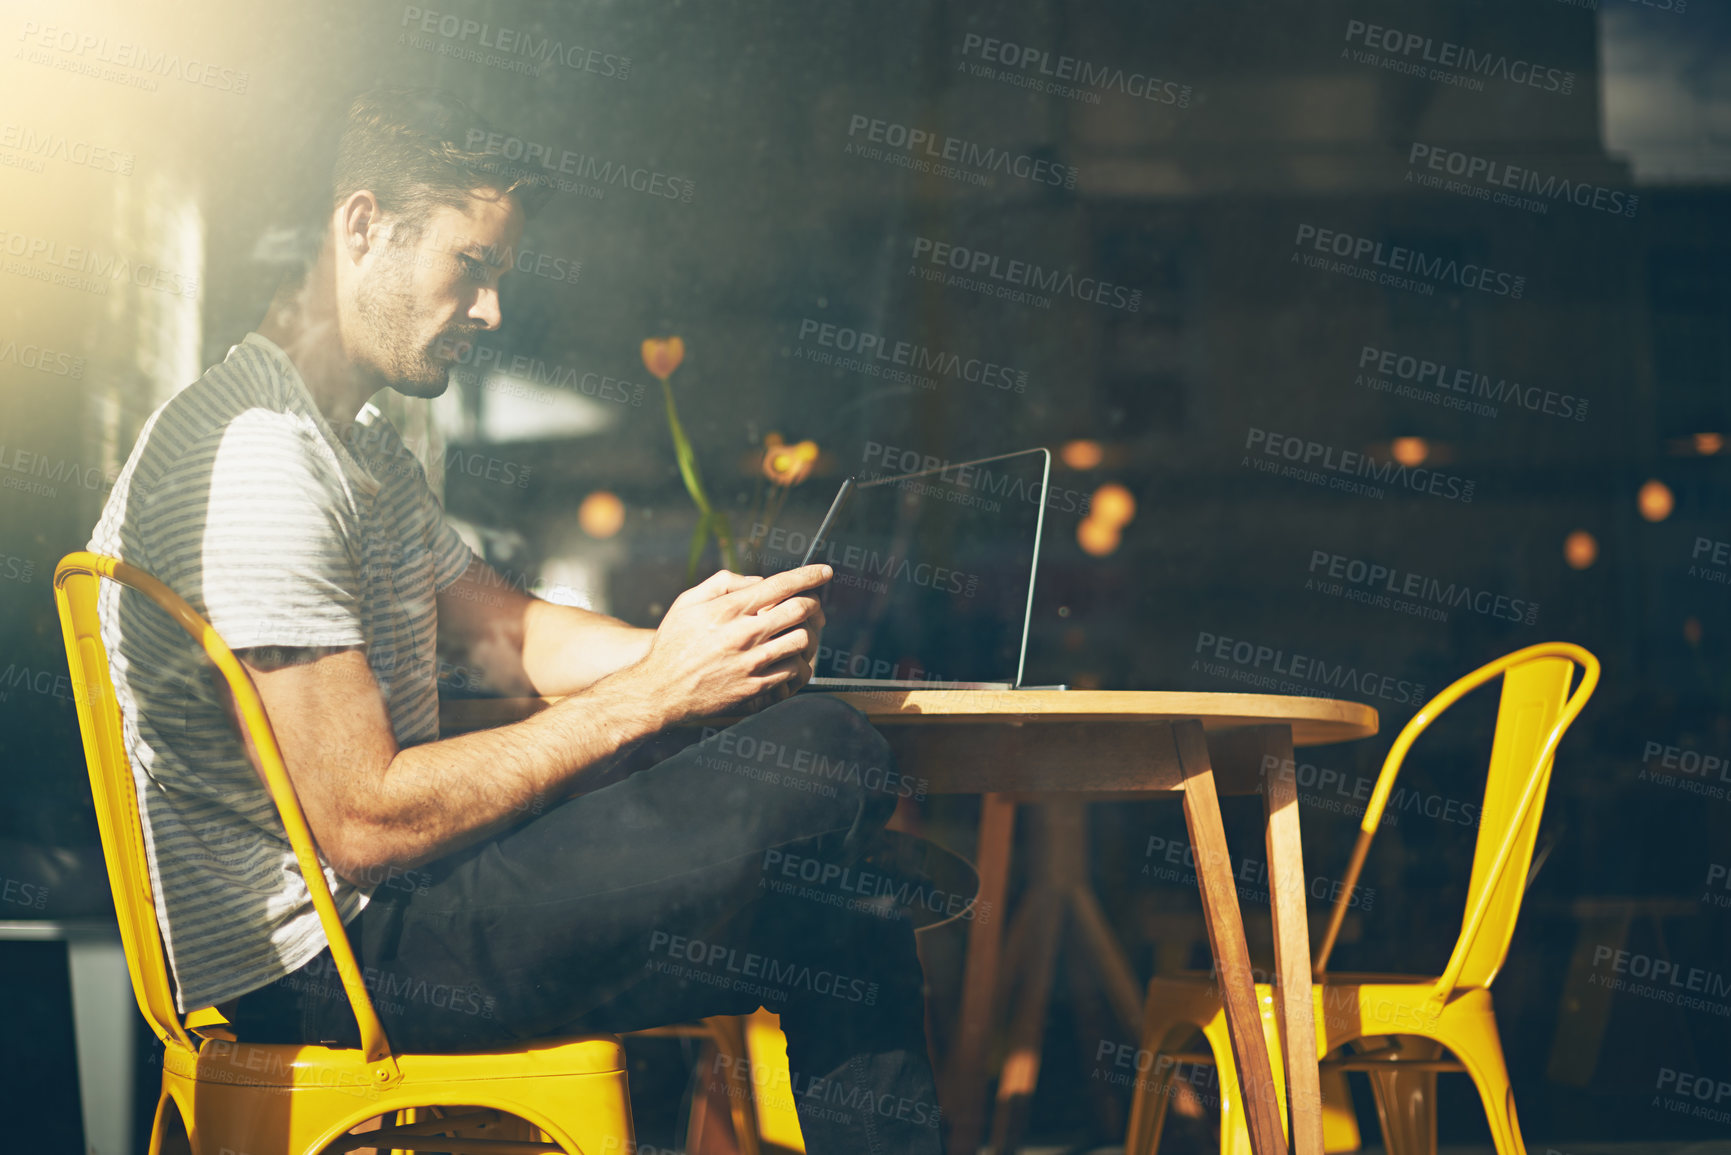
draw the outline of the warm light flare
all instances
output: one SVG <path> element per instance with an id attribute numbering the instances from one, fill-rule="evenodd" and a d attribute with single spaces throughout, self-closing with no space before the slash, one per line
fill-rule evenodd
<path id="1" fill-rule="evenodd" d="M 1642 517 L 1650 522 L 1659 522 L 1669 517 L 1675 506 L 1675 498 L 1669 487 L 1657 479 L 1650 479 L 1642 486 L 1637 495 L 1637 506 Z"/>
<path id="2" fill-rule="evenodd" d="M 607 539 L 617 534 L 623 526 L 626 508 L 620 498 L 611 492 L 602 490 L 591 493 L 581 502 L 578 513 L 579 525 L 586 534 L 597 539 Z"/>
<path id="3" fill-rule="evenodd" d="M 1394 439 L 1391 446 L 1391 454 L 1399 464 L 1411 468 L 1422 464 L 1430 454 L 1430 448 L 1426 439 L 1414 436 L 1403 436 Z"/>
<path id="4" fill-rule="evenodd" d="M 1136 500 L 1127 488 L 1117 483 L 1107 483 L 1096 490 L 1090 501 L 1090 519 L 1096 519 L 1115 530 L 1120 529 L 1134 518 L 1136 511 Z"/>
<path id="5" fill-rule="evenodd" d="M 1564 554 L 1567 564 L 1573 569 L 1584 570 L 1592 566 L 1597 559 L 1599 548 L 1595 536 L 1584 530 L 1576 530 L 1567 535 L 1564 544 Z"/>
<path id="6" fill-rule="evenodd" d="M 1091 556 L 1102 557 L 1109 555 L 1117 549 L 1121 540 L 1121 534 L 1118 527 L 1091 515 L 1078 524 L 1077 531 L 1077 540 L 1082 549 Z"/>
<path id="7" fill-rule="evenodd" d="M 1087 439 L 1078 439 L 1067 442 L 1060 450 L 1060 458 L 1067 467 L 1077 470 L 1086 470 L 1098 467 L 1104 459 L 1104 450 L 1099 442 Z"/>
<path id="8" fill-rule="evenodd" d="M 765 436 L 762 469 L 764 477 L 772 483 L 790 487 L 800 483 L 809 476 L 819 455 L 819 449 L 815 441 L 805 440 L 791 446 L 785 445 L 779 433 L 771 432 Z"/>

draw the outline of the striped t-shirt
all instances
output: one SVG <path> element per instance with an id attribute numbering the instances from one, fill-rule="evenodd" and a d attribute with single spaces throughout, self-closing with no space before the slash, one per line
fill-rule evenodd
<path id="1" fill-rule="evenodd" d="M 437 738 L 435 593 L 458 579 L 474 555 L 448 524 L 419 464 L 390 423 L 369 403 L 341 441 L 324 419 L 290 358 L 270 340 L 251 332 L 226 358 L 151 414 L 119 476 L 87 548 L 141 567 L 179 593 L 235 650 L 265 646 L 363 646 L 401 747 Z M 158 916 L 183 1012 L 243 995 L 299 968 L 324 948 L 324 936 L 277 811 L 243 750 L 215 687 L 220 677 L 188 634 L 140 593 L 104 581 L 98 608 L 133 769 Z M 338 878 L 326 863 L 325 875 L 345 924 L 364 908 L 373 887 L 358 888 Z"/>

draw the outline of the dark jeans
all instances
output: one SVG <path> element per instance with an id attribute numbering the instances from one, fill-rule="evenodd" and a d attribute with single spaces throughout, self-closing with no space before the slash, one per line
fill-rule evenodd
<path id="1" fill-rule="evenodd" d="M 866 847 L 896 806 L 899 782 L 891 750 L 860 712 L 831 697 L 799 694 L 615 783 L 562 803 L 494 839 L 386 881 L 347 930 L 392 1045 L 405 1051 L 459 1051 L 552 1035 L 628 1031 L 713 1015 L 747 1015 L 761 1005 L 781 1015 L 800 1125 L 812 1154 L 941 1152 L 942 1132 L 924 1031 L 923 979 L 910 922 L 899 909 L 865 909 L 833 881 Z M 233 1023 L 242 1040 L 358 1044 L 358 1031 L 327 951 L 298 971 L 239 1000 Z"/>

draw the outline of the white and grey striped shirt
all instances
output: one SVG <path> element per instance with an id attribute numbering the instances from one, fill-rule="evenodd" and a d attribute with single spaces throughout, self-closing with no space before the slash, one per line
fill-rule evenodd
<path id="1" fill-rule="evenodd" d="M 342 441 L 323 417 L 289 356 L 262 335 L 250 332 L 224 359 L 150 415 L 87 547 L 143 568 L 186 599 L 234 650 L 264 646 L 364 646 L 400 747 L 437 738 L 435 593 L 457 580 L 475 555 L 445 521 L 420 465 L 388 421 L 369 403 Z M 98 608 L 133 768 L 158 915 L 183 1012 L 235 998 L 296 970 L 326 943 L 280 820 L 216 694 L 216 672 L 190 637 L 142 594 L 103 582 Z M 345 924 L 363 909 L 372 891 L 340 880 L 327 864 L 324 871 Z"/>

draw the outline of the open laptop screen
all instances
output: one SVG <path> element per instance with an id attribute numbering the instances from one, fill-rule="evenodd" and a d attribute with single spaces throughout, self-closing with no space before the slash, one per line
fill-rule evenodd
<path id="1" fill-rule="evenodd" d="M 1020 682 L 1050 456 L 1044 448 L 904 473 L 889 459 L 881 472 L 862 475 L 811 560 L 831 564 L 835 577 L 820 591 L 827 620 L 813 674 L 817 678 L 1015 683 Z M 760 572 L 774 572 L 800 563 L 824 511 L 807 509 L 785 520 L 786 530 L 769 536 Z"/>

